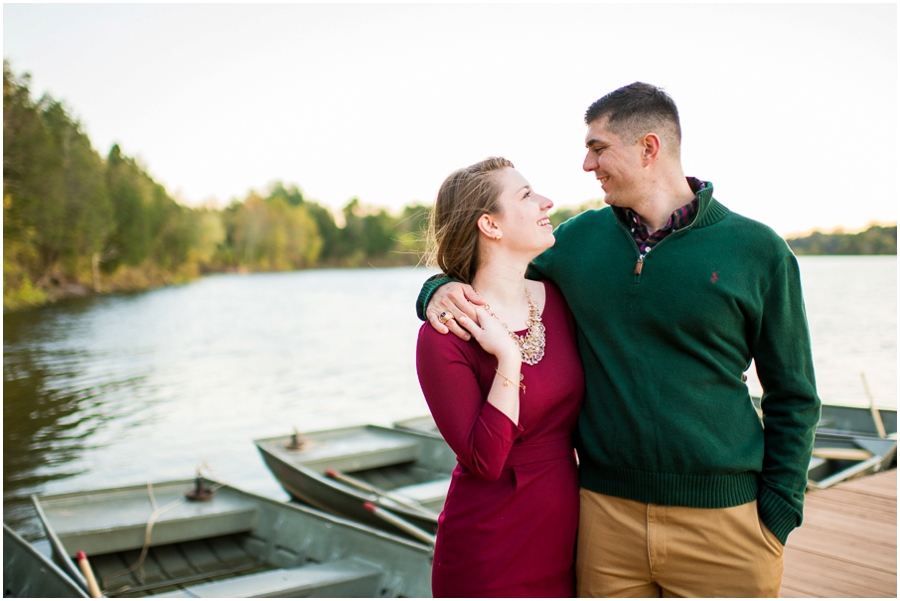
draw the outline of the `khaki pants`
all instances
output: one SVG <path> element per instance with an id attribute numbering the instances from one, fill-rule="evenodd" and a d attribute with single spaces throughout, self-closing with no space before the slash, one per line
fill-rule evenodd
<path id="1" fill-rule="evenodd" d="M 781 543 L 759 520 L 756 501 L 735 507 L 712 509 L 653 505 L 596 493 L 581 488 L 580 496 L 580 519 L 577 546 L 576 571 L 578 597 L 778 597 L 783 571 L 783 548 Z"/>

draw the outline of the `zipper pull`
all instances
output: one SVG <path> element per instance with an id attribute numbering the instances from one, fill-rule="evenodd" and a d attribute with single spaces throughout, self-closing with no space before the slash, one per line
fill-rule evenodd
<path id="1" fill-rule="evenodd" d="M 639 255 L 639 257 L 636 264 L 634 274 L 636 275 L 640 275 L 642 270 L 644 258 L 644 255 Z"/>

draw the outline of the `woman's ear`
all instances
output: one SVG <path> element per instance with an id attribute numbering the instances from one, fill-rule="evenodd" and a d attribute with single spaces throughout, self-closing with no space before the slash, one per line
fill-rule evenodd
<path id="1" fill-rule="evenodd" d="M 499 225 L 490 214 L 484 214 L 477 220 L 477 225 L 480 232 L 489 238 L 496 240 L 499 240 L 502 235 Z"/>

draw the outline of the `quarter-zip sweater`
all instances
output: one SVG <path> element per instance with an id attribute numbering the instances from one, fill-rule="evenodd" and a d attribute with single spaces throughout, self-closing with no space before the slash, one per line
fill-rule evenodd
<path id="1" fill-rule="evenodd" d="M 708 182 L 697 194 L 698 210 L 691 223 L 667 236 L 642 258 L 622 209 L 609 207 L 585 212 L 562 224 L 555 232 L 556 244 L 534 260 L 528 276 L 550 278 L 562 291 L 576 319 L 579 350 L 585 373 L 585 397 L 575 437 L 580 460 L 579 485 L 592 491 L 653 504 L 710 508 L 730 507 L 757 500 L 760 519 L 782 543 L 801 522 L 807 470 L 820 411 L 797 261 L 784 240 L 764 225 L 729 211 L 712 197 L 713 185 Z M 761 419 L 757 416 L 742 376 L 753 358 L 763 390 Z M 418 298 L 417 310 L 421 319 L 432 292 L 449 278 L 429 279 Z"/>

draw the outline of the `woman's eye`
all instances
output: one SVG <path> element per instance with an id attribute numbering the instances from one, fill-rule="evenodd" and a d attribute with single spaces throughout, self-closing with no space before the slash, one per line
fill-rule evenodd
<path id="1" fill-rule="evenodd" d="M 524 198 L 529 198 L 532 194 L 532 192 L 530 191 L 526 191 Z"/>

